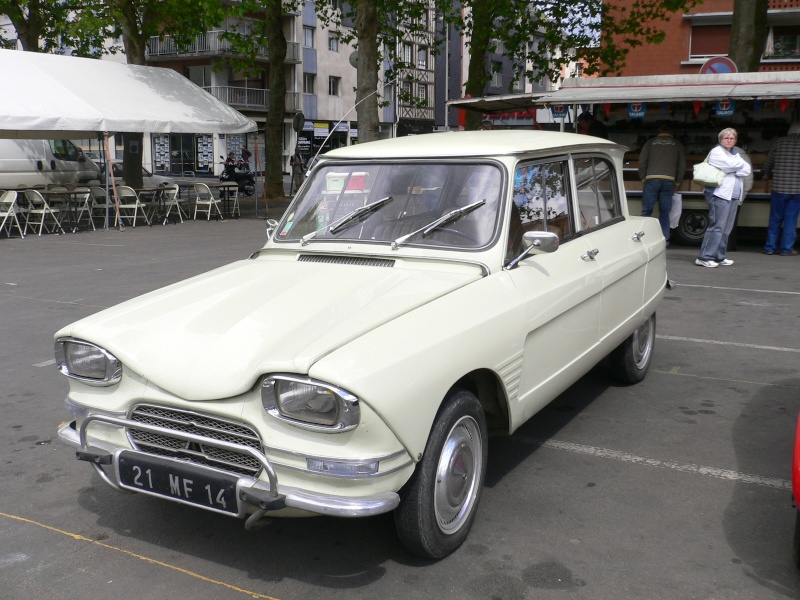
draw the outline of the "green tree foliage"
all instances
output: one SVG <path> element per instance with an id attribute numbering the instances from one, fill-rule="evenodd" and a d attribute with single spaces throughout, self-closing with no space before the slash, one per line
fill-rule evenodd
<path id="1" fill-rule="evenodd" d="M 465 94 L 473 97 L 482 95 L 491 75 L 485 61 L 489 52 L 500 53 L 511 59 L 515 67 L 515 80 L 524 79 L 535 82 L 547 78 L 557 81 L 563 64 L 576 58 L 585 60 L 585 74 L 613 74 L 622 67 L 631 48 L 645 44 L 661 43 L 665 35 L 659 24 L 675 12 L 688 10 L 700 0 L 639 0 L 630 6 L 620 5 L 608 0 L 539 0 L 531 2 L 516 0 L 465 0 L 463 7 L 456 7 L 445 1 L 437 0 L 448 24 L 468 37 L 470 59 Z M 477 129 L 480 123 L 480 114 L 468 113 L 466 129 Z"/>

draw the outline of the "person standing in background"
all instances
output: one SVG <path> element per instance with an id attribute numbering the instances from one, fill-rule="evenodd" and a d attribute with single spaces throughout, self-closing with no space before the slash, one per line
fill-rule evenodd
<path id="1" fill-rule="evenodd" d="M 602 123 L 596 120 L 591 112 L 585 110 L 578 118 L 578 133 L 589 135 L 605 139 L 609 139 L 607 127 Z"/>
<path id="2" fill-rule="evenodd" d="M 718 135 L 719 144 L 710 151 L 707 158 L 708 163 L 725 173 L 724 179 L 720 187 L 705 187 L 704 193 L 709 209 L 709 223 L 704 236 L 698 257 L 695 261 L 696 265 L 710 268 L 733 265 L 734 261 L 726 258 L 728 236 L 732 229 L 738 206 L 744 196 L 744 181 L 752 172 L 750 165 L 736 150 L 737 132 L 732 128 L 725 128 Z"/>
<path id="3" fill-rule="evenodd" d="M 670 220 L 669 216 L 673 201 L 673 195 L 682 182 L 686 166 L 685 149 L 681 142 L 674 138 L 671 123 L 662 123 L 659 127 L 659 134 L 645 143 L 640 153 L 638 173 L 643 182 L 642 203 L 642 216 L 652 216 L 656 201 L 659 206 L 659 220 L 664 236 L 668 244 L 670 237 Z"/>
<path id="4" fill-rule="evenodd" d="M 290 188 L 290 194 L 294 195 L 302 184 L 305 162 L 302 156 L 299 145 L 297 145 L 293 154 L 290 159 L 290 165 L 292 170 L 292 174 Z"/>
<path id="5" fill-rule="evenodd" d="M 788 135 L 777 140 L 770 150 L 763 167 L 766 180 L 772 179 L 770 214 L 764 253 L 770 255 L 777 252 L 782 256 L 793 256 L 799 254 L 794 248 L 797 235 L 797 224 L 800 213 L 800 122 L 793 122 L 789 129 Z"/>

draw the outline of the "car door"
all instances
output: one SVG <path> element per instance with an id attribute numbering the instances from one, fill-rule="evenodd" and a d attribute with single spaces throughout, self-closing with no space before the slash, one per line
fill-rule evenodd
<path id="1" fill-rule="evenodd" d="M 615 345 L 630 332 L 629 324 L 641 318 L 648 251 L 640 233 L 637 221 L 626 220 L 622 213 L 620 191 L 614 164 L 607 156 L 587 156 L 574 157 L 575 177 L 581 235 L 589 245 L 592 259 L 602 270 L 602 290 L 599 317 L 599 338 Z"/>
<path id="2" fill-rule="evenodd" d="M 510 211 L 510 226 L 506 258 L 518 256 L 522 249 L 519 240 L 525 231 L 550 231 L 559 235 L 560 245 L 555 252 L 530 255 L 508 272 L 524 307 L 523 331 L 524 335 L 522 363 L 516 403 L 511 406 L 512 428 L 517 426 L 540 409 L 590 368 L 596 362 L 588 356 L 597 345 L 602 276 L 599 264 L 588 256 L 589 247 L 584 239 L 577 235 L 568 159 L 564 157 L 545 161 L 518 164 L 515 179 L 514 201 Z"/>

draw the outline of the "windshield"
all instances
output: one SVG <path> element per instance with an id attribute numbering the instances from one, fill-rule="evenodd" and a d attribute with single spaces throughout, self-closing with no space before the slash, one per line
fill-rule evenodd
<path id="1" fill-rule="evenodd" d="M 415 163 L 326 165 L 316 170 L 286 214 L 275 235 L 276 241 L 300 241 L 305 244 L 323 241 L 359 241 L 388 244 L 393 247 L 421 245 L 465 249 L 478 249 L 492 242 L 500 210 L 502 170 L 494 164 L 433 162 Z M 429 227 L 446 215 L 452 215 L 435 227 Z"/>

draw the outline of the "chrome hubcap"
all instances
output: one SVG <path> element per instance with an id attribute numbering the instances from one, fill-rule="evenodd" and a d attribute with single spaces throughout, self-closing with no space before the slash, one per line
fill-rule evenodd
<path id="1" fill-rule="evenodd" d="M 648 363 L 653 346 L 654 330 L 652 323 L 652 316 L 633 333 L 633 357 L 637 369 L 643 369 Z"/>
<path id="2" fill-rule="evenodd" d="M 448 435 L 439 458 L 434 489 L 434 508 L 438 526 L 444 533 L 451 534 L 459 530 L 470 515 L 479 491 L 478 487 L 480 475 L 482 471 L 482 443 L 479 427 L 473 418 L 464 416 L 454 425 Z"/>

